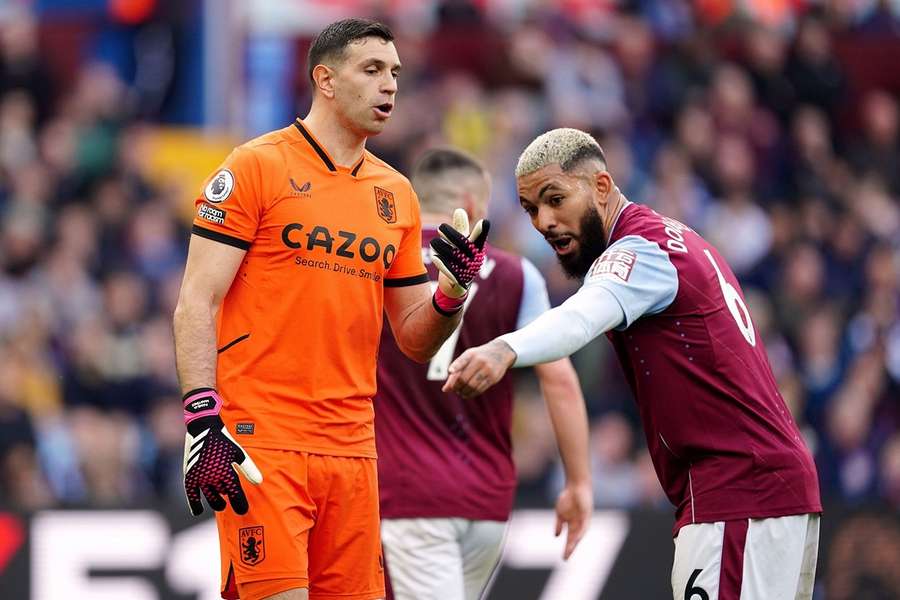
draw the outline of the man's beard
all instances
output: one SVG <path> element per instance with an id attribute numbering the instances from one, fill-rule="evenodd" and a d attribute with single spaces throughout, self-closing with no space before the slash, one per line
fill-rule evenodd
<path id="1" fill-rule="evenodd" d="M 576 238 L 578 245 L 577 251 L 566 255 L 557 255 L 558 260 L 569 279 L 580 279 L 584 277 L 594 262 L 607 248 L 607 243 L 605 239 L 603 224 L 599 214 L 594 207 L 590 206 L 585 212 L 580 223 L 581 234 Z"/>

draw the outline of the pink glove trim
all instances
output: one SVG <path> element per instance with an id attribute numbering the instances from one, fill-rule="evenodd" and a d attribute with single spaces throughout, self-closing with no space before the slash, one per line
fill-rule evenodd
<path id="1" fill-rule="evenodd" d="M 214 416 L 219 414 L 224 402 L 215 390 L 207 389 L 202 389 L 190 392 L 183 398 L 184 416 L 185 425 L 186 424 L 198 418 L 206 416 Z"/>
<path id="2" fill-rule="evenodd" d="M 446 314 L 453 314 L 462 308 L 465 302 L 468 292 L 465 293 L 462 297 L 454 298 L 445 295 L 439 287 L 434 294 L 434 300 L 437 307 Z"/>

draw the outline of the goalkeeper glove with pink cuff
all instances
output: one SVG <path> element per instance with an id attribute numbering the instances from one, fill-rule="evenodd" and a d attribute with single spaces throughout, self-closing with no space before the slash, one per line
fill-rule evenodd
<path id="1" fill-rule="evenodd" d="M 453 225 L 441 224 L 438 229 L 439 236 L 431 241 L 431 260 L 440 273 L 439 286 L 433 298 L 434 307 L 439 313 L 450 317 L 461 309 L 465 301 L 469 286 L 479 272 L 485 258 L 484 247 L 491 223 L 486 220 L 478 220 L 470 234 L 467 213 L 462 209 L 457 209 L 453 216 Z"/>
<path id="2" fill-rule="evenodd" d="M 244 515 L 248 509 L 248 503 L 237 472 L 241 473 L 252 483 L 258 485 L 262 480 L 262 474 L 249 456 L 228 432 L 219 414 L 223 404 L 221 397 L 213 388 L 199 388 L 185 394 L 183 400 L 186 431 L 183 469 L 185 489 L 191 513 L 196 516 L 202 513 L 201 492 L 214 511 L 222 511 L 227 506 L 223 494 L 227 496 L 235 513 Z"/>

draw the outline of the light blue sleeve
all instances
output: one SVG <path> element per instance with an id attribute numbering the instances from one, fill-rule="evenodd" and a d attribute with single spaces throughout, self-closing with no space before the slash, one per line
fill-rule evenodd
<path id="1" fill-rule="evenodd" d="M 516 329 L 520 329 L 551 308 L 545 280 L 537 268 L 527 259 L 523 257 L 521 261 L 523 272 L 523 289 L 517 321 Z"/>
<path id="2" fill-rule="evenodd" d="M 625 315 L 625 321 L 616 329 L 625 329 L 642 316 L 656 314 L 666 309 L 674 300 L 678 291 L 678 275 L 666 252 L 655 243 L 637 235 L 625 236 L 608 247 L 600 257 L 594 262 L 585 278 L 584 287 L 602 287 L 611 293 L 619 303 Z"/>

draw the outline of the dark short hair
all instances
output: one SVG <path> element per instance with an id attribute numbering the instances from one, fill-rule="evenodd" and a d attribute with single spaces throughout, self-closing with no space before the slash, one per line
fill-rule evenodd
<path id="1" fill-rule="evenodd" d="M 586 145 L 577 149 L 570 158 L 560 165 L 563 172 L 568 172 L 580 165 L 584 161 L 592 159 L 598 159 L 603 165 L 605 169 L 607 165 L 605 154 L 599 145 L 594 146 Z"/>
<path id="2" fill-rule="evenodd" d="M 486 173 L 485 167 L 477 159 L 465 152 L 452 148 L 442 147 L 428 150 L 420 157 L 413 170 L 413 177 L 432 175 L 439 175 L 449 170 L 460 169 L 468 169 L 480 173 Z"/>
<path id="3" fill-rule="evenodd" d="M 351 42 L 368 37 L 376 37 L 388 42 L 394 41 L 394 35 L 388 27 L 382 23 L 366 19 L 356 18 L 349 18 L 330 24 L 318 34 L 311 44 L 308 54 L 308 77 L 313 81 L 312 73 L 316 66 L 330 60 L 342 59 L 346 48 Z"/>

